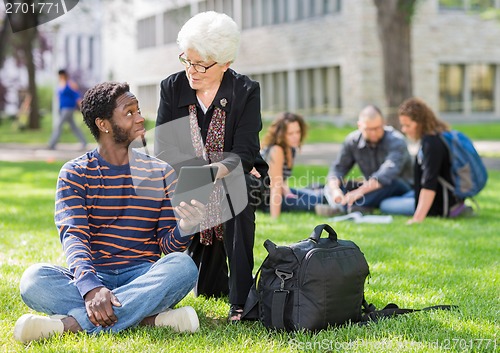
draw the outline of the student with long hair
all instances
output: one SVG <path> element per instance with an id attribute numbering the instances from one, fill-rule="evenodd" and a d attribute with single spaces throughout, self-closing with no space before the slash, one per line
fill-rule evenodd
<path id="1" fill-rule="evenodd" d="M 303 118 L 299 115 L 287 112 L 279 114 L 269 128 L 263 140 L 263 148 L 261 153 L 269 166 L 270 187 L 269 210 L 272 218 L 278 218 L 282 212 L 297 211 L 314 211 L 315 205 L 323 202 L 323 192 L 318 190 L 290 188 L 287 183 L 287 179 L 291 176 L 296 154 L 303 142 L 307 132 L 307 128 Z"/>
<path id="2" fill-rule="evenodd" d="M 410 192 L 400 197 L 395 197 L 384 200 L 380 207 L 383 213 L 413 215 L 408 224 L 423 222 L 427 216 L 435 216 L 454 217 L 472 210 L 467 206 L 449 190 L 444 187 L 438 180 L 442 178 L 452 185 L 451 166 L 449 151 L 445 143 L 441 138 L 440 134 L 450 130 L 448 124 L 438 119 L 429 106 L 419 98 L 411 98 L 404 101 L 400 106 L 398 110 L 399 119 L 403 133 L 411 140 L 420 142 L 420 147 L 416 156 L 414 170 L 414 192 Z M 449 205 L 449 209 L 444 206 Z"/>

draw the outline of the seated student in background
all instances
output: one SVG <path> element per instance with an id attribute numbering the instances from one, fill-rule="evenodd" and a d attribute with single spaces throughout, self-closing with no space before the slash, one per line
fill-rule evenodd
<path id="1" fill-rule="evenodd" d="M 272 123 L 263 139 L 263 148 L 261 152 L 263 157 L 269 165 L 270 189 L 269 210 L 272 218 L 278 218 L 282 212 L 295 211 L 314 211 L 315 205 L 323 202 L 323 193 L 319 190 L 315 191 L 310 189 L 300 189 L 290 188 L 287 184 L 287 179 L 291 176 L 296 154 L 302 143 L 306 134 L 306 125 L 303 118 L 299 115 L 287 112 L 279 115 Z"/>
<path id="2" fill-rule="evenodd" d="M 329 215 L 339 212 L 377 208 L 385 198 L 402 195 L 411 190 L 412 172 L 412 163 L 404 136 L 393 128 L 389 126 L 385 126 L 382 114 L 376 106 L 370 105 L 361 110 L 358 120 L 358 129 L 348 135 L 344 141 L 340 152 L 335 162 L 331 165 L 325 190 L 325 195 L 333 208 L 318 207 L 316 211 L 321 215 Z M 364 177 L 362 181 L 344 179 L 356 163 Z"/>
<path id="3" fill-rule="evenodd" d="M 409 224 L 422 222 L 428 216 L 442 216 L 455 217 L 465 212 L 470 211 L 470 207 L 466 206 L 449 190 L 445 188 L 438 182 L 440 176 L 453 185 L 451 174 L 451 168 L 449 152 L 447 147 L 440 137 L 440 132 L 449 131 L 449 126 L 437 118 L 432 110 L 421 100 L 417 98 L 410 98 L 403 102 L 398 109 L 399 119 L 403 133 L 412 140 L 420 142 L 420 147 L 416 155 L 414 171 L 414 190 L 400 197 L 395 197 L 384 200 L 380 206 L 381 211 L 385 213 L 405 215 L 414 215 L 407 223 Z M 449 212 L 445 208 L 446 203 L 451 206 Z"/>
<path id="4" fill-rule="evenodd" d="M 25 343 L 58 333 L 83 331 L 88 333 L 115 332 L 139 325 L 170 326 L 176 331 L 193 332 L 199 328 L 198 316 L 192 307 L 172 308 L 193 289 L 199 273 L 192 259 L 184 253 L 205 214 L 205 206 L 193 200 L 190 205 L 183 203 L 174 209 L 171 204 L 169 195 L 176 183 L 176 175 L 171 165 L 129 148 L 132 142 L 145 134 L 144 121 L 136 98 L 129 90 L 128 84 L 106 82 L 97 85 L 86 92 L 81 106 L 85 122 L 98 143 L 97 148 L 65 164 L 59 174 L 55 204 L 55 221 L 69 268 L 44 263 L 31 265 L 24 273 L 20 282 L 20 290 L 23 301 L 32 309 L 52 316 L 25 314 L 17 320 L 14 330 L 14 339 Z"/>

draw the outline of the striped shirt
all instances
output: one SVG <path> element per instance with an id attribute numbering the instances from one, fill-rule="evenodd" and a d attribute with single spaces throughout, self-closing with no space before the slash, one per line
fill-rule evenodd
<path id="1" fill-rule="evenodd" d="M 120 166 L 111 165 L 100 156 L 96 149 L 78 158 L 68 162 L 61 169 L 58 180 L 55 207 L 55 221 L 70 270 L 74 273 L 77 288 L 83 297 L 87 292 L 102 285 L 96 274 L 96 270 L 110 270 L 130 267 L 146 262 L 155 263 L 164 254 L 184 250 L 192 237 L 180 235 L 169 195 L 175 189 L 176 175 L 173 169 L 166 163 L 136 151 L 131 152 L 129 164 Z"/>

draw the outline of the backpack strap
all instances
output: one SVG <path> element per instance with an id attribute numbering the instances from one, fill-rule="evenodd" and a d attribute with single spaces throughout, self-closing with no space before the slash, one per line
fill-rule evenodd
<path id="1" fill-rule="evenodd" d="M 439 176 L 437 181 L 441 184 L 443 191 L 443 212 L 442 216 L 447 218 L 450 210 L 449 199 L 449 195 L 447 191 L 448 190 L 452 192 L 454 191 L 453 185 L 446 181 L 443 177 Z"/>
<path id="2" fill-rule="evenodd" d="M 285 307 L 286 302 L 289 292 L 288 290 L 275 290 L 272 297 L 271 316 L 271 320 L 272 326 L 276 329 L 284 329 L 285 327 L 284 321 Z"/>
<path id="3" fill-rule="evenodd" d="M 360 323 L 362 325 L 368 324 L 370 322 L 376 322 L 382 318 L 390 318 L 399 315 L 420 311 L 439 310 L 448 310 L 457 309 L 459 306 L 451 305 L 438 305 L 434 306 L 426 307 L 422 309 L 411 309 L 399 308 L 396 304 L 392 303 L 387 304 L 384 308 L 380 310 L 376 310 L 375 306 L 371 303 L 368 307 L 364 307 L 366 302 L 364 299 L 363 308 L 364 313 L 361 318 Z"/>
<path id="4" fill-rule="evenodd" d="M 271 307 L 271 323 L 273 328 L 278 329 L 284 329 L 285 327 L 284 319 L 285 311 L 285 306 L 288 295 L 290 291 L 285 289 L 285 281 L 293 277 L 293 272 L 286 272 L 282 270 L 276 269 L 275 272 L 276 275 L 281 281 L 280 289 L 273 292 Z"/>

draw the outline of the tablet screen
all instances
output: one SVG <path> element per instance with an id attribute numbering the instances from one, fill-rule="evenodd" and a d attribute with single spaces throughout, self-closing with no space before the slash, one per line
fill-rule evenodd
<path id="1" fill-rule="evenodd" d="M 174 207 L 178 206 L 182 202 L 190 203 L 191 200 L 196 200 L 205 205 L 208 203 L 211 192 L 212 193 L 215 183 L 215 179 L 218 169 L 216 166 L 183 166 L 180 170 L 174 194 L 172 198 L 171 202 Z"/>

